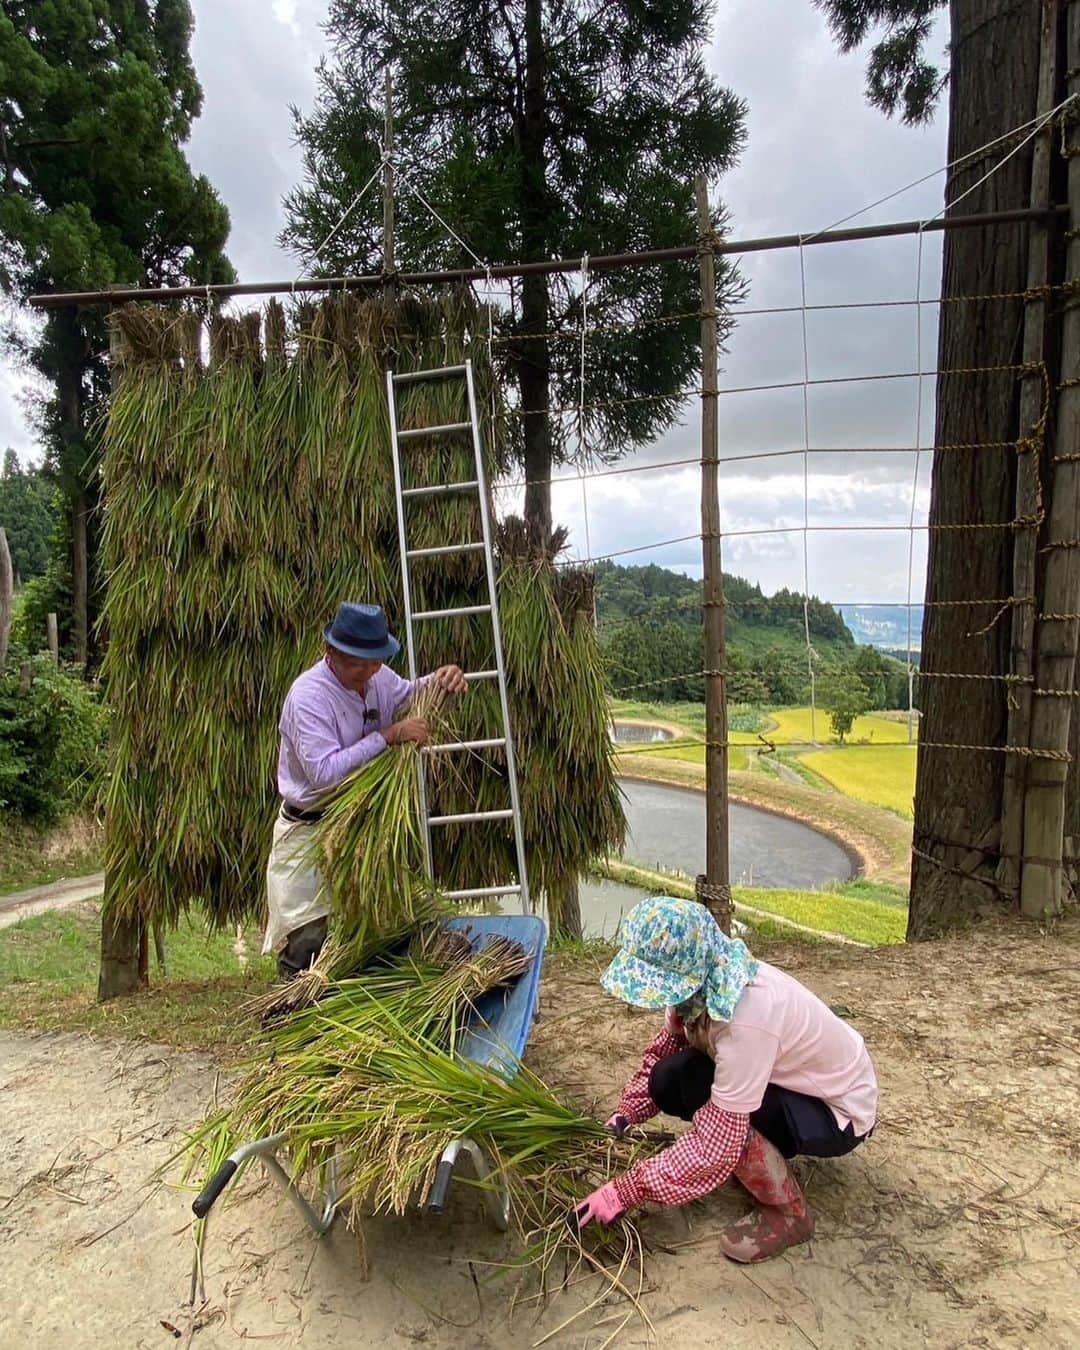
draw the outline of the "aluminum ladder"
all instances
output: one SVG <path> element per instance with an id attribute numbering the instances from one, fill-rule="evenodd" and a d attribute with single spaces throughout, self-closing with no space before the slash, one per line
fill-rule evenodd
<path id="1" fill-rule="evenodd" d="M 512 820 L 518 872 L 518 883 L 445 891 L 447 898 L 461 900 L 519 895 L 523 913 L 531 913 L 518 784 L 511 728 L 499 614 L 488 493 L 482 455 L 472 362 L 463 363 L 400 374 L 387 370 L 387 386 L 403 588 L 409 677 L 417 679 L 415 624 L 428 620 L 459 615 L 490 614 L 493 636 L 496 668 L 464 674 L 467 683 L 494 680 L 498 682 L 503 734 L 494 738 L 452 742 L 425 746 L 418 758 L 419 793 L 423 820 L 426 864 L 429 878 L 433 878 L 431 827 L 489 820 Z M 504 748 L 510 801 L 509 809 L 431 816 L 428 807 L 426 767 L 430 755 L 468 752 Z M 413 605 L 410 563 L 417 558 L 451 555 L 483 551 L 487 584 L 486 603 L 439 610 L 415 611 Z M 406 515 L 408 501 L 451 493 L 474 493 L 478 496 L 483 539 L 417 549 L 409 548 Z M 475 477 L 458 482 L 403 488 L 401 444 L 427 438 L 470 434 L 474 451 Z M 422 381 L 464 379 L 467 394 L 468 421 L 403 430 L 398 427 L 397 391 L 401 386 Z"/>

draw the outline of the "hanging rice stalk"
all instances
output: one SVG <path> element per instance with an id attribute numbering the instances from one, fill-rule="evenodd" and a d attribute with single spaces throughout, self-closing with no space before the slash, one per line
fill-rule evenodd
<path id="1" fill-rule="evenodd" d="M 377 601 L 401 633 L 401 586 L 384 373 L 473 360 L 489 480 L 507 468 L 502 410 L 470 296 L 448 292 L 436 298 L 336 295 L 287 315 L 272 301 L 263 317 L 214 318 L 204 365 L 197 317 L 149 306 L 127 306 L 113 315 L 122 350 L 104 447 L 105 679 L 116 725 L 107 800 L 107 905 L 164 924 L 198 904 L 215 925 L 261 913 L 264 872 L 276 802 L 277 721 L 286 691 L 321 650 L 321 629 L 342 598 Z M 532 887 L 557 900 L 594 857 L 618 848 L 624 828 L 604 715 L 604 692 L 588 574 L 553 566 L 561 538 L 530 545 L 520 526 L 501 528 L 497 556 L 506 659 Z M 392 872 L 418 828 L 401 814 L 410 773 L 398 771 L 411 753 L 396 749 L 378 758 L 373 781 L 351 788 L 369 804 L 354 818 L 346 792 L 334 807 L 340 849 L 326 864 L 334 894 L 349 880 L 357 906 L 389 885 L 412 887 L 423 868 Z M 446 889 L 510 883 L 517 873 L 512 838 L 498 823 L 439 831 L 434 881 Z M 447 767 L 434 789 L 433 808 L 446 813 L 508 806 L 503 756 L 488 750 Z M 424 671 L 453 660 L 468 670 L 491 668 L 494 655 L 487 616 L 457 616 L 421 625 L 416 663 Z M 428 610 L 475 603 L 483 584 L 483 558 L 471 553 L 416 561 L 416 604 Z M 479 503 L 465 493 L 411 503 L 408 538 L 414 548 L 480 539 Z M 452 435 L 409 442 L 403 452 L 405 487 L 472 478 L 470 438 Z M 467 418 L 463 385 L 447 380 L 403 385 L 398 412 L 402 428 L 452 423 Z M 475 683 L 448 715 L 456 734 L 474 740 L 499 735 L 498 690 Z M 397 830 L 381 862 L 360 818 Z M 385 796 L 373 812 L 375 778 Z"/>

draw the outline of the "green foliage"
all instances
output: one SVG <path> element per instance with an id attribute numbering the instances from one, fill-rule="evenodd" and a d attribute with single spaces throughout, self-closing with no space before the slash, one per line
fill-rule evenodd
<path id="1" fill-rule="evenodd" d="M 381 207 L 374 193 L 355 206 L 353 199 L 379 166 L 386 69 L 393 71 L 396 141 L 408 177 L 398 194 L 398 267 L 454 267 L 474 262 L 409 190 L 417 187 L 479 256 L 495 261 L 620 252 L 695 242 L 694 174 L 716 175 L 733 164 L 744 140 L 744 106 L 708 74 L 703 57 L 712 5 L 706 0 L 644 5 L 637 0 L 581 0 L 569 5 L 533 0 L 509 7 L 500 0 L 392 0 L 385 5 L 333 0 L 327 24 L 333 55 L 318 71 L 318 98 L 311 114 L 296 116 L 296 135 L 304 150 L 304 183 L 287 197 L 285 243 L 308 255 L 327 238 L 348 208 L 348 218 L 320 253 L 317 266 L 329 274 L 372 269 L 381 262 Z M 587 455 L 614 459 L 673 424 L 682 402 L 678 393 L 698 378 L 697 273 L 693 266 L 600 272 L 589 280 L 589 326 L 606 329 L 663 313 L 687 313 L 687 322 L 611 331 L 593 342 L 585 376 L 584 402 L 616 401 L 585 412 Z M 514 449 L 525 453 L 529 481 L 546 481 L 552 461 L 581 454 L 575 423 L 542 411 L 579 402 L 578 328 L 582 302 L 576 279 L 532 277 L 522 285 L 517 306 L 496 315 L 503 380 L 519 383 L 525 425 L 515 423 Z M 730 269 L 719 267 L 721 295 L 734 285 Z M 644 394 L 661 396 L 651 402 L 617 403 Z"/>
<path id="2" fill-rule="evenodd" d="M 948 0 L 813 0 L 815 6 L 825 12 L 840 51 L 847 53 L 862 45 L 875 30 L 880 30 L 871 49 L 867 67 L 867 96 L 869 102 L 891 116 L 901 109 L 904 122 L 915 126 L 930 120 L 948 76 L 926 59 L 925 50 L 936 13 L 946 8 Z"/>
<path id="3" fill-rule="evenodd" d="M 0 290 L 18 299 L 37 291 L 99 289 L 114 283 L 153 285 L 231 280 L 234 274 L 222 251 L 228 232 L 228 213 L 206 178 L 192 173 L 181 148 L 201 105 L 201 93 L 188 53 L 193 18 L 187 0 L 71 0 L 6 0 L 0 20 L 0 143 L 4 148 L 6 178 L 0 198 Z M 107 395 L 106 334 L 101 310 L 51 310 L 41 332 L 18 350 L 54 388 L 38 412 L 48 457 L 66 497 L 95 505 L 97 443 L 94 423 Z"/>
<path id="4" fill-rule="evenodd" d="M 49 560 L 49 546 L 56 522 L 55 490 L 39 469 L 23 469 L 14 451 L 10 448 L 6 451 L 0 477 L 0 524 L 5 530 L 13 568 L 17 585 L 44 573 Z"/>
<path id="5" fill-rule="evenodd" d="M 804 611 L 803 596 L 785 589 L 765 597 L 759 586 L 735 575 L 724 578 L 726 608 L 728 692 L 730 702 L 754 705 L 792 705 L 807 702 L 809 695 L 805 626 L 808 619 L 818 676 L 833 670 L 855 670 L 873 689 L 872 707 L 906 706 L 906 672 L 901 664 L 871 649 L 856 647 L 840 613 L 829 603 L 811 596 Z M 704 697 L 704 680 L 695 673 L 705 668 L 700 582 L 658 566 L 620 566 L 605 560 L 597 565 L 597 606 L 603 650 L 615 694 L 632 693 L 636 686 L 646 685 L 644 696 L 667 702 L 701 701 Z"/>
<path id="6" fill-rule="evenodd" d="M 29 691 L 23 692 L 17 671 L 0 676 L 0 809 L 43 824 L 57 820 L 93 787 L 103 762 L 108 716 L 96 692 L 78 677 L 52 665 L 48 658 L 34 661 Z"/>
<path id="7" fill-rule="evenodd" d="M 867 712 L 872 704 L 865 685 L 858 675 L 848 672 L 839 672 L 830 675 L 820 683 L 818 691 L 820 704 L 827 712 L 832 730 L 842 745 L 846 735 L 850 732 L 857 718 Z"/>

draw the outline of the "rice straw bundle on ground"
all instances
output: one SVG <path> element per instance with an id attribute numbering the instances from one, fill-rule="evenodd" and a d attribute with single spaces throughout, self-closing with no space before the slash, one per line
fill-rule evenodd
<path id="1" fill-rule="evenodd" d="M 122 308 L 112 316 L 120 342 L 118 377 L 105 440 L 106 682 L 116 729 L 107 802 L 107 906 L 165 924 L 199 903 L 212 923 L 229 924 L 259 912 L 273 817 L 277 718 L 290 683 L 320 651 L 322 627 L 342 598 L 378 600 L 401 632 L 401 584 L 384 373 L 473 360 L 487 473 L 494 482 L 507 466 L 501 409 L 474 305 L 466 294 L 361 298 L 350 292 L 298 307 L 291 323 L 273 301 L 264 317 L 214 318 L 204 365 L 197 318 L 152 306 Z M 537 890 L 548 886 L 556 898 L 593 858 L 616 847 L 624 827 L 608 745 L 591 598 L 570 595 L 548 542 L 525 559 L 520 542 L 500 562 L 504 634 L 526 835 Z M 435 880 L 446 888 L 506 884 L 516 876 L 512 839 L 499 825 L 440 831 Z M 490 669 L 495 655 L 487 616 L 456 616 L 420 625 L 418 667 L 430 670 L 453 659 L 467 670 Z M 436 788 L 434 805 L 442 811 L 500 809 L 509 803 L 500 753 L 460 758 Z M 481 556 L 417 560 L 414 599 L 419 608 L 443 609 L 484 599 Z M 480 539 L 479 503 L 466 493 L 409 505 L 409 542 L 415 548 Z M 407 442 L 402 453 L 406 487 L 473 478 L 470 438 L 454 435 Z M 403 428 L 452 423 L 468 417 L 462 381 L 403 385 L 398 417 Z M 467 739 L 495 738 L 500 726 L 497 689 L 477 683 L 453 710 L 452 725 Z"/>
<path id="2" fill-rule="evenodd" d="M 440 1154 L 451 1141 L 467 1134 L 483 1147 L 496 1168 L 493 1183 L 509 1187 L 516 1227 L 526 1249 L 518 1261 L 547 1267 L 559 1249 L 579 1247 L 565 1222 L 567 1210 L 619 1168 L 629 1166 L 649 1146 L 641 1140 L 617 1140 L 592 1119 L 558 1102 L 537 1078 L 521 1067 L 512 1079 L 454 1056 L 454 1048 L 480 994 L 518 977 L 529 960 L 516 944 L 497 938 L 479 951 L 464 951 L 451 935 L 436 928 L 417 938 L 406 953 L 329 987 L 318 1004 L 280 1019 L 267 1030 L 264 1050 L 241 1082 L 231 1107 L 210 1117 L 191 1138 L 186 1168 L 210 1171 L 233 1148 L 245 1141 L 284 1131 L 294 1177 L 321 1170 L 334 1157 L 343 1181 L 342 1198 L 359 1212 L 402 1214 L 427 1198 Z M 641 1249 L 633 1224 L 589 1233 L 591 1244 Z"/>

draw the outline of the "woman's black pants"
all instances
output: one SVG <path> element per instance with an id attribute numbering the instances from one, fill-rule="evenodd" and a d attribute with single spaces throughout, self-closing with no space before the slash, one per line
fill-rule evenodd
<path id="1" fill-rule="evenodd" d="M 750 1116 L 750 1125 L 766 1138 L 788 1159 L 797 1155 L 833 1157 L 849 1153 L 866 1136 L 856 1136 L 851 1122 L 841 1130 L 831 1110 L 822 1100 L 769 1083 L 761 1104 Z M 710 1097 L 715 1068 L 714 1060 L 692 1047 L 658 1061 L 651 1072 L 649 1084 L 650 1095 L 662 1112 L 684 1120 L 691 1120 L 695 1112 L 707 1103 Z"/>

